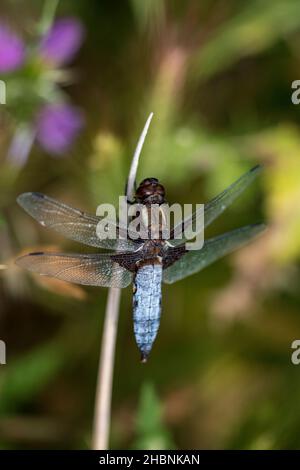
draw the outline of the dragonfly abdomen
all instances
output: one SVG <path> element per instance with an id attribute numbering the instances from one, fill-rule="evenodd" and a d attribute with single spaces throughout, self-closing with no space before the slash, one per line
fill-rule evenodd
<path id="1" fill-rule="evenodd" d="M 159 328 L 161 312 L 161 294 L 162 272 L 162 264 L 147 264 L 138 268 L 135 276 L 134 283 L 133 312 L 133 317 L 134 331 L 136 342 L 141 353 L 141 358 L 143 362 L 145 362 L 151 350 Z"/>

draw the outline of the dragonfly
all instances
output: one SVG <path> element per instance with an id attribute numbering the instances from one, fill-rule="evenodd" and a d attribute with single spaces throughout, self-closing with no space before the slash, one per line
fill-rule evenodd
<path id="1" fill-rule="evenodd" d="M 135 338 L 141 357 L 141 362 L 146 362 L 159 329 L 161 313 L 162 283 L 171 284 L 198 272 L 227 254 L 247 243 L 265 229 L 265 224 L 254 224 L 245 226 L 204 241 L 202 248 L 198 250 L 187 250 L 185 237 L 179 239 L 174 236 L 182 226 L 191 226 L 197 217 L 196 211 L 174 226 L 168 240 L 158 235 L 155 239 L 132 238 L 129 232 L 117 239 L 100 238 L 97 233 L 97 226 L 100 220 L 100 216 L 89 214 L 37 192 L 28 192 L 20 195 L 17 200 L 21 207 L 38 222 L 43 226 L 51 229 L 70 239 L 93 247 L 105 249 L 110 251 L 90 254 L 84 254 L 35 252 L 24 255 L 16 260 L 17 265 L 30 271 L 62 280 L 83 285 L 121 288 L 125 288 L 133 282 L 133 327 Z M 250 170 L 204 206 L 204 229 L 216 219 L 254 180 L 262 169 L 259 165 Z M 135 193 L 134 201 L 149 209 L 152 204 L 163 204 L 165 200 L 165 189 L 158 179 L 150 177 L 142 180 Z M 123 226 L 116 221 L 118 232 L 124 232 Z"/>

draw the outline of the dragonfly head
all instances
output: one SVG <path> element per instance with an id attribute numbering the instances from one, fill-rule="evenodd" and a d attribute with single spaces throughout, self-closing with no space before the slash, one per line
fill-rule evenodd
<path id="1" fill-rule="evenodd" d="M 136 202 L 144 204 L 161 204 L 165 202 L 165 190 L 163 186 L 159 183 L 158 179 L 154 178 L 147 178 L 142 181 L 137 189 L 136 194 Z"/>

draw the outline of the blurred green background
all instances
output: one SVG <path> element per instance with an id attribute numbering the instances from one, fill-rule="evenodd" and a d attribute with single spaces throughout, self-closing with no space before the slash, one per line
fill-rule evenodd
<path id="1" fill-rule="evenodd" d="M 80 19 L 86 30 L 85 41 L 69 69 L 74 76 L 64 91 L 85 114 L 86 126 L 69 152 L 61 158 L 53 158 L 35 144 L 24 166 L 17 167 L 5 157 L 16 123 L 11 119 L 8 108 L 1 105 L 0 160 L 0 263 L 8 267 L 0 271 L 0 338 L 7 344 L 7 364 L 0 366 L 0 448 L 90 448 L 96 377 L 107 290 L 99 288 L 85 288 L 31 275 L 14 266 L 14 258 L 23 251 L 41 248 L 80 252 L 91 251 L 40 227 L 15 204 L 17 195 L 26 191 L 39 191 L 93 213 L 101 202 L 116 203 L 123 190 L 132 154 L 141 130 L 150 111 L 155 113 L 143 152 L 138 177 L 156 176 L 164 183 L 169 202 L 200 203 L 209 200 L 257 162 L 264 165 L 263 176 L 206 232 L 206 237 L 250 223 L 267 220 L 268 232 L 244 248 L 184 281 L 163 288 L 163 310 L 160 331 L 148 363 L 141 366 L 132 330 L 132 288 L 123 290 L 114 377 L 111 448 L 212 449 L 294 449 L 300 447 L 300 368 L 291 363 L 291 343 L 300 337 L 300 145 L 299 108 L 291 102 L 291 82 L 300 78 L 300 4 L 298 0 L 203 1 L 157 0 L 126 0 L 119 2 L 104 0 L 61 0 L 55 17 L 72 15 Z M 0 15 L 24 38 L 30 37 L 41 16 L 43 1 L 1 0 Z"/>

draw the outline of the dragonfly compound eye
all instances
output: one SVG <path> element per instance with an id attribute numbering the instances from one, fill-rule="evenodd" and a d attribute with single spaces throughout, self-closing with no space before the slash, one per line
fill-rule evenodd
<path id="1" fill-rule="evenodd" d="M 146 204 L 152 204 L 156 203 L 160 204 L 164 202 L 165 191 L 163 186 L 159 182 L 156 178 L 145 178 L 141 183 L 138 188 L 136 192 L 136 197 L 137 201 Z"/>

